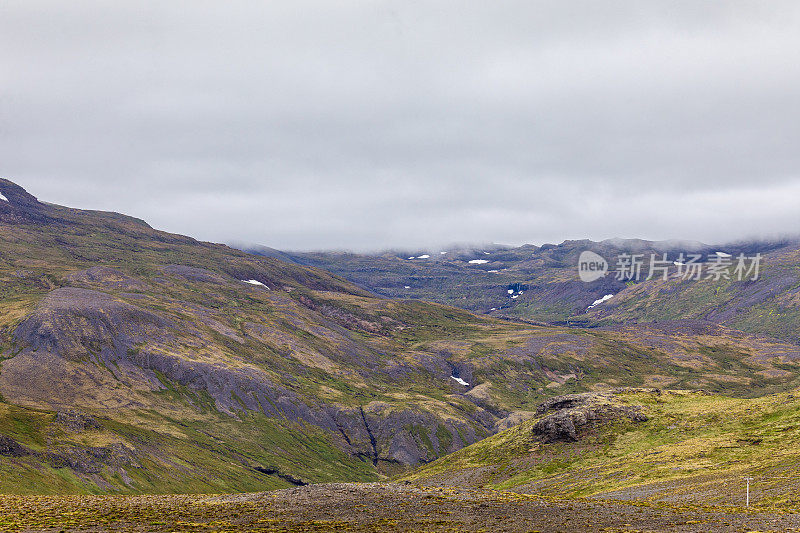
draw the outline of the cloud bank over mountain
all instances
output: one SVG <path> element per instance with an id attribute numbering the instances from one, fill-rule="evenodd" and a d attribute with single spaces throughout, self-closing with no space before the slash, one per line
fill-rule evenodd
<path id="1" fill-rule="evenodd" d="M 798 227 L 800 188 L 800 65 L 794 52 L 800 48 L 800 6 L 795 2 L 471 2 L 135 2 L 27 2 L 12 0 L 0 8 L 0 173 L 56 202 L 87 208 L 114 208 L 145 218 L 157 226 L 218 241 L 245 240 L 288 249 L 344 247 L 363 249 L 470 241 L 517 243 L 632 236 L 716 241 L 791 232 Z"/>

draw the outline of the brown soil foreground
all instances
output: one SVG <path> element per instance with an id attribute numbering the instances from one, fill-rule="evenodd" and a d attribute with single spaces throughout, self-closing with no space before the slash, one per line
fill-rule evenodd
<path id="1" fill-rule="evenodd" d="M 107 531 L 155 532 L 168 531 L 204 532 L 241 531 L 457 531 L 516 532 L 659 531 L 679 532 L 702 531 L 800 531 L 800 514 L 751 511 L 706 507 L 584 500 L 554 500 L 511 493 L 432 488 L 390 484 L 327 484 L 263 493 L 215 496 L 181 495 L 149 496 L 0 496 L 0 531 L 94 532 Z"/>

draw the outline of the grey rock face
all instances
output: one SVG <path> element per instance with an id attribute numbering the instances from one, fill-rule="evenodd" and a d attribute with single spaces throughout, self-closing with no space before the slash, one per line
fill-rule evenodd
<path id="1" fill-rule="evenodd" d="M 84 474 L 92 474 L 102 472 L 105 467 L 116 468 L 127 466 L 135 468 L 141 467 L 138 460 L 133 452 L 121 444 L 116 443 L 107 446 L 97 447 L 74 447 L 61 449 L 56 453 L 44 453 L 49 464 L 55 468 L 67 467 Z"/>
<path id="2" fill-rule="evenodd" d="M 103 427 L 96 418 L 90 415 L 83 414 L 76 411 L 68 410 L 70 411 L 60 411 L 56 413 L 55 421 L 60 424 L 73 431 L 84 431 L 94 429 L 100 429 Z"/>
<path id="3" fill-rule="evenodd" d="M 50 292 L 41 302 L 34 313 L 28 316 L 14 331 L 15 340 L 36 350 L 44 350 L 59 354 L 68 359 L 79 360 L 89 351 L 97 350 L 109 345 L 110 341 L 119 341 L 127 346 L 146 339 L 163 332 L 169 322 L 153 313 L 120 301 L 107 294 L 93 290 L 65 287 Z"/>
<path id="4" fill-rule="evenodd" d="M 647 418 L 638 406 L 629 406 L 616 402 L 614 393 L 583 393 L 560 396 L 549 399 L 538 407 L 536 416 L 544 416 L 533 426 L 533 433 L 545 442 L 573 442 L 578 440 L 590 430 L 602 424 L 626 420 L 633 422 L 645 422 Z"/>
<path id="5" fill-rule="evenodd" d="M 0 456 L 9 457 L 21 457 L 33 454 L 33 452 L 21 445 L 13 439 L 4 435 L 0 435 Z"/>
<path id="6" fill-rule="evenodd" d="M 343 451 L 378 466 L 411 465 L 428 462 L 472 443 L 495 431 L 496 415 L 478 404 L 466 421 L 448 420 L 418 409 L 397 409 L 374 402 L 361 408 L 330 404 L 292 389 L 258 366 L 229 364 L 225 359 L 207 360 L 191 356 L 192 347 L 202 349 L 207 341 L 199 329 L 204 315 L 194 309 L 197 320 L 178 323 L 177 319 L 163 316 L 157 311 L 131 304 L 116 296 L 89 288 L 65 287 L 51 291 L 13 331 L 13 339 L 22 350 L 4 370 L 6 377 L 17 376 L 15 383 L 20 383 L 36 364 L 46 365 L 61 383 L 83 378 L 61 370 L 83 365 L 90 370 L 89 378 L 100 382 L 111 377 L 146 393 L 164 387 L 157 375 L 197 391 L 207 391 L 219 411 L 235 417 L 243 409 L 262 412 L 268 416 L 310 424 L 328 431 Z M 339 351 L 327 354 L 331 358 L 357 362 L 369 372 L 402 373 L 404 363 L 385 369 L 375 355 L 352 342 L 332 320 L 324 332 L 336 341 Z M 98 419 L 72 411 L 73 401 L 62 388 L 60 395 L 47 391 L 45 398 L 58 412 L 56 421 L 71 431 L 87 431 L 103 424 Z M 94 287 L 105 282 L 119 282 L 126 287 L 135 281 L 110 268 L 93 268 L 75 274 L 71 281 Z M 51 459 L 59 464 L 66 464 L 78 471 L 90 471 L 95 465 L 109 463 L 102 450 L 91 450 L 90 457 L 73 452 Z M 457 374 L 472 380 L 471 366 L 448 363 L 446 354 L 439 358 L 431 357 L 430 371 L 449 384 L 451 375 Z M 200 269 L 172 269 L 164 267 L 169 274 L 203 278 L 207 272 Z M 416 367 L 410 366 L 408 372 L 416 371 Z"/>

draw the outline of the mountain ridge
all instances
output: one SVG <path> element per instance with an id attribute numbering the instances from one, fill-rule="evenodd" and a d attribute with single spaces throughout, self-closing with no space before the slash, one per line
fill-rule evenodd
<path id="1" fill-rule="evenodd" d="M 432 461 L 533 416 L 537 404 L 553 395 L 624 386 L 665 386 L 705 388 L 742 396 L 783 391 L 800 385 L 800 355 L 793 344 L 767 337 L 758 337 L 693 320 L 640 327 L 604 326 L 591 329 L 503 320 L 435 303 L 379 296 L 335 275 L 313 268 L 160 231 L 126 216 L 43 204 L 1 182 L 0 191 L 10 191 L 8 217 L 0 219 L 0 435 L 3 439 L 0 490 L 4 492 L 234 492 L 291 486 L 293 482 L 362 481 L 382 479 Z"/>
<path id="2" fill-rule="evenodd" d="M 664 299 L 657 296 L 662 287 L 657 279 L 646 279 L 650 254 L 660 259 L 666 253 L 671 263 L 683 255 L 698 254 L 706 264 L 721 251 L 735 258 L 741 254 L 750 257 L 761 254 L 763 258 L 762 278 L 750 285 L 772 291 L 775 283 L 782 284 L 782 291 L 793 291 L 800 278 L 793 269 L 800 265 L 800 239 L 787 237 L 779 239 L 735 242 L 724 245 L 707 245 L 695 242 L 675 241 L 648 241 L 640 239 L 568 240 L 556 245 L 509 247 L 490 250 L 462 248 L 452 253 L 427 252 L 422 258 L 394 251 L 371 255 L 336 252 L 285 253 L 296 262 L 329 270 L 378 295 L 395 298 L 412 298 L 438 302 L 493 316 L 512 317 L 546 323 L 578 323 L 587 325 L 625 322 L 629 320 L 644 322 L 658 321 L 656 314 L 662 307 L 668 309 L 674 296 L 663 291 Z M 756 316 L 749 317 L 751 322 L 722 320 L 724 305 L 734 305 L 740 299 L 745 306 L 749 297 L 744 283 L 729 283 L 725 280 L 679 283 L 670 282 L 671 290 L 687 295 L 710 290 L 732 292 L 725 304 L 707 297 L 686 303 L 686 313 L 671 313 L 666 317 L 719 321 L 757 333 L 762 325 Z M 616 257 L 622 254 L 643 254 L 641 279 L 618 279 L 614 271 L 588 284 L 578 279 L 578 255 L 587 249 L 603 257 L 613 271 Z M 637 294 L 651 302 L 652 313 L 647 314 L 640 311 L 618 313 L 607 311 L 619 307 L 619 302 L 635 303 Z M 773 327 L 767 329 L 771 335 L 793 342 L 800 340 L 797 334 Z M 669 278 L 677 276 L 678 265 L 670 265 Z M 768 298 L 791 299 L 790 294 L 771 294 Z M 777 281 L 772 277 L 779 267 L 783 268 Z"/>

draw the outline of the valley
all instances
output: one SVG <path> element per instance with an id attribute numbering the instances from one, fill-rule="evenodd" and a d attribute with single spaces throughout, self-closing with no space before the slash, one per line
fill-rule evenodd
<path id="1" fill-rule="evenodd" d="M 782 511 L 795 508 L 793 479 L 785 478 L 800 458 L 794 454 L 796 391 L 800 386 L 800 354 L 792 319 L 797 253 L 789 242 L 766 249 L 764 280 L 741 283 L 650 281 L 618 287 L 611 278 L 591 285 L 569 279 L 573 257 L 584 243 L 532 251 L 541 256 L 524 268 L 510 259 L 520 251 L 491 249 L 484 263 L 472 263 L 475 252 L 414 270 L 415 281 L 385 266 L 410 260 L 374 259 L 380 282 L 434 284 L 446 297 L 382 289 L 348 269 L 357 263 L 365 273 L 371 260 L 362 257 L 343 262 L 342 277 L 318 268 L 325 261 L 260 255 L 155 230 L 141 220 L 114 213 L 77 210 L 45 203 L 10 181 L 0 184 L 0 307 L 0 483 L 1 531 L 91 526 L 98 530 L 190 527 L 194 530 L 326 528 L 476 529 L 510 511 L 544 531 L 567 530 L 610 501 L 598 519 L 610 529 L 647 528 L 665 516 L 680 523 L 796 526 Z M 515 307 L 475 313 L 493 302 L 459 296 L 462 290 L 483 290 L 485 281 Z M 748 474 L 756 478 L 753 512 L 741 510 L 741 494 L 727 488 Z M 575 406 L 550 410 L 551 399 L 576 397 L 600 401 L 599 411 Z M 398 509 L 425 504 L 431 513 L 414 518 L 398 515 Z M 562 523 L 542 514 L 542 506 L 558 508 L 572 518 Z M 586 311 L 586 307 L 609 290 L 614 296 Z M 77 505 L 67 494 L 96 496 Z M 362 512 L 361 499 L 384 502 Z M 76 508 L 72 516 L 52 510 L 63 505 Z M 335 514 L 318 502 L 336 501 Z"/>
<path id="2" fill-rule="evenodd" d="M 284 259 L 329 270 L 370 291 L 392 298 L 414 298 L 460 307 L 476 313 L 523 319 L 536 322 L 590 325 L 623 324 L 627 322 L 650 323 L 687 319 L 708 321 L 757 334 L 767 334 L 795 342 L 799 340 L 796 324 L 796 299 L 800 285 L 800 243 L 795 239 L 759 240 L 710 245 L 697 242 L 662 241 L 658 242 L 635 239 L 614 239 L 598 242 L 587 240 L 565 241 L 561 244 L 527 245 L 516 247 L 493 245 L 457 248 L 444 252 L 430 252 L 425 259 L 403 252 L 364 254 L 333 252 L 280 253 Z M 679 275 L 678 258 L 698 255 L 701 264 L 708 265 L 720 251 L 727 257 L 762 255 L 757 279 L 709 279 L 704 275 L 698 280 Z M 589 283 L 580 281 L 576 275 L 580 253 L 589 250 L 607 260 L 611 273 Z M 640 256 L 642 276 L 635 279 L 618 278 L 618 262 L 625 254 Z M 650 256 L 660 258 L 668 257 L 668 280 L 662 280 L 660 274 L 648 280 Z M 269 249 L 241 246 L 257 254 L 276 255 Z"/>
<path id="3" fill-rule="evenodd" d="M 800 1 L 545 1 L 49 1 L 3 0 L 0 8 L 0 533 L 434 533 L 800 533 L 800 71 Z"/>

